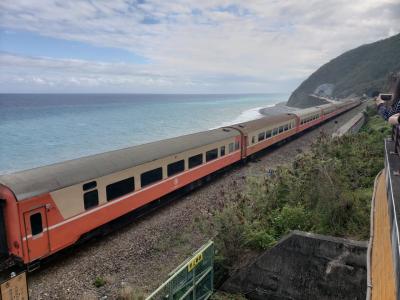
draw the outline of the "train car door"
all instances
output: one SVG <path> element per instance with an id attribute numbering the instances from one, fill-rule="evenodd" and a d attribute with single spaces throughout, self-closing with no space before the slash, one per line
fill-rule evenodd
<path id="1" fill-rule="evenodd" d="M 24 213 L 25 229 L 29 260 L 33 261 L 40 258 L 44 256 L 50 252 L 49 238 L 48 229 L 46 208 L 43 206 Z"/>
<path id="2" fill-rule="evenodd" d="M 246 135 L 244 135 L 244 139 L 242 143 L 242 159 L 246 158 L 247 156 L 247 148 L 249 145 L 248 136 Z"/>

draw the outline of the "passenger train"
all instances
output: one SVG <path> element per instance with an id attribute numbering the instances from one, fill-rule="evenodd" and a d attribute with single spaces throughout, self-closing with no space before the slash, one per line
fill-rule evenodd
<path id="1" fill-rule="evenodd" d="M 6 175 L 0 176 L 0 254 L 21 264 L 33 267 L 38 265 L 43 259 L 78 242 L 84 237 L 112 221 L 137 210 L 175 191 L 192 189 L 210 175 L 246 158 L 259 151 L 299 133 L 360 104 L 359 100 L 349 100 L 343 102 L 333 103 L 259 119 L 230 126 L 164 140 L 72 160 Z"/>

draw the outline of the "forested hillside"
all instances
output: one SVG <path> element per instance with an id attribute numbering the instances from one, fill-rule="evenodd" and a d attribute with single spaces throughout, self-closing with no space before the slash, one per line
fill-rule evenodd
<path id="1" fill-rule="evenodd" d="M 288 102 L 288 106 L 301 107 L 306 107 L 319 104 L 317 99 L 308 95 L 315 93 L 340 98 L 346 97 L 354 94 L 358 95 L 369 94 L 376 90 L 382 90 L 386 84 L 389 72 L 395 72 L 400 71 L 400 33 L 389 38 L 370 44 L 364 45 L 349 51 L 337 57 L 321 67 L 316 71 L 293 92 Z"/>

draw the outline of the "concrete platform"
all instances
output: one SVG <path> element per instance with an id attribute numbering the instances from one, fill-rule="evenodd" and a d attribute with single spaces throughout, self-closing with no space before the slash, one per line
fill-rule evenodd
<path id="1" fill-rule="evenodd" d="M 332 134 L 333 137 L 337 137 L 341 136 L 345 134 L 357 133 L 365 122 L 365 117 L 363 112 L 361 112 L 356 115 L 345 124 L 338 129 L 337 131 Z"/>

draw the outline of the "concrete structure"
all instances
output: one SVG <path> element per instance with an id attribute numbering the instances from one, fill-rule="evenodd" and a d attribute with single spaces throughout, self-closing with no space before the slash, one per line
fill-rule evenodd
<path id="1" fill-rule="evenodd" d="M 358 132 L 365 122 L 365 116 L 363 112 L 361 112 L 356 115 L 346 123 L 342 126 L 335 132 L 331 135 L 334 137 L 338 137 L 341 136 L 345 134 L 350 134 Z"/>
<path id="2" fill-rule="evenodd" d="M 281 239 L 277 245 L 262 254 L 252 263 L 237 272 L 223 284 L 222 290 L 233 293 L 243 293 L 247 298 L 256 300 L 267 299 L 365 299 L 367 277 L 366 262 L 367 242 L 361 242 L 302 232 L 296 231 Z"/>

